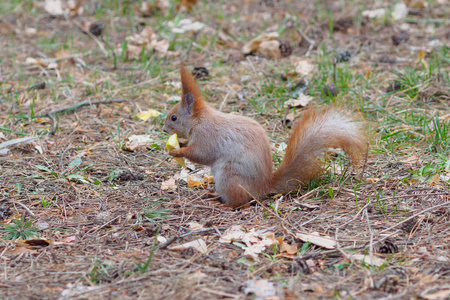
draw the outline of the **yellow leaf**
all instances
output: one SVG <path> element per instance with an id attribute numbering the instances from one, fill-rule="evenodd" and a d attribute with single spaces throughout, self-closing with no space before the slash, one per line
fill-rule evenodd
<path id="1" fill-rule="evenodd" d="M 147 121 L 150 118 L 158 117 L 162 113 L 158 111 L 153 109 L 149 109 L 149 110 L 142 112 L 138 113 L 136 116 L 143 121 Z"/>

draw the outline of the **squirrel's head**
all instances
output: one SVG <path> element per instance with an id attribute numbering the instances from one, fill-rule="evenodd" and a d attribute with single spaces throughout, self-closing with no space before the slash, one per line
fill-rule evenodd
<path id="1" fill-rule="evenodd" d="M 166 117 L 163 130 L 167 133 L 172 134 L 176 133 L 181 138 L 189 139 L 191 130 L 195 125 L 201 112 L 208 106 L 204 100 L 195 78 L 187 71 L 182 64 L 181 69 L 182 95 L 181 101 L 173 107 Z"/>

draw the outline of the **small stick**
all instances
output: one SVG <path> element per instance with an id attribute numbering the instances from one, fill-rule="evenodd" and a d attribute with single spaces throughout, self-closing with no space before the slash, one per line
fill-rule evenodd
<path id="1" fill-rule="evenodd" d="M 25 91 L 28 91 L 40 89 L 44 89 L 46 85 L 46 83 L 47 82 L 43 81 L 30 86 L 30 87 L 17 91 L 13 91 L 6 94 L 5 95 L 5 96 L 8 95 L 21 93 Z"/>
<path id="2" fill-rule="evenodd" d="M 90 105 L 101 104 L 118 103 L 130 101 L 132 101 L 128 99 L 104 99 L 106 100 L 101 100 L 91 101 L 89 100 L 83 101 L 74 105 L 62 107 L 62 108 L 51 110 L 39 116 L 40 118 L 45 117 L 47 117 L 51 119 L 53 124 L 52 123 L 52 128 L 50 134 L 54 134 L 56 132 L 57 122 L 54 115 L 60 113 L 65 113 L 76 109 L 83 106 Z"/>
<path id="3" fill-rule="evenodd" d="M 223 108 L 226 103 L 227 99 L 231 92 L 231 89 L 226 95 L 223 100 L 219 108 L 219 111 L 222 111 Z"/>
<path id="4" fill-rule="evenodd" d="M 15 204 L 19 204 L 21 206 L 33 217 L 35 217 L 35 215 L 28 207 L 21 203 L 16 201 L 12 202 Z"/>
<path id="5" fill-rule="evenodd" d="M 94 233 L 103 228 L 117 219 L 123 216 L 120 215 L 116 217 L 107 222 L 101 226 L 97 228 L 94 230 L 92 230 L 92 229 L 87 232 L 86 233 L 86 234 L 90 233 Z"/>
<path id="6" fill-rule="evenodd" d="M 310 39 L 304 32 L 297 28 L 296 29 L 305 40 L 310 44 L 306 53 L 305 54 L 305 55 L 307 58 L 310 54 L 312 50 L 316 44 L 316 42 Z"/>

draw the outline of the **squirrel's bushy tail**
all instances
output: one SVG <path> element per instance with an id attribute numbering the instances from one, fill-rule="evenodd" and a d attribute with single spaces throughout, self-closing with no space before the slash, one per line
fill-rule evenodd
<path id="1" fill-rule="evenodd" d="M 285 192 L 299 187 L 299 185 L 307 183 L 311 179 L 316 178 L 322 170 L 321 163 L 318 158 L 324 151 L 327 147 L 340 148 L 350 155 L 353 162 L 358 161 L 367 150 L 368 145 L 359 124 L 355 122 L 342 111 L 334 108 L 320 110 L 309 110 L 304 113 L 302 117 L 295 122 L 288 144 L 285 156 L 279 167 L 273 175 L 273 179 L 274 187 L 276 192 Z"/>

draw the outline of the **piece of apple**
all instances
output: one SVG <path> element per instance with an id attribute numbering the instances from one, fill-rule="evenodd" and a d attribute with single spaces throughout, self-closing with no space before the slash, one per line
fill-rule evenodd
<path id="1" fill-rule="evenodd" d="M 180 149 L 180 147 L 178 139 L 177 134 L 174 134 L 170 136 L 166 143 L 166 148 L 170 151 L 174 149 Z M 177 162 L 179 164 L 184 167 L 186 167 L 185 162 L 183 157 L 174 157 L 174 158 Z"/>

